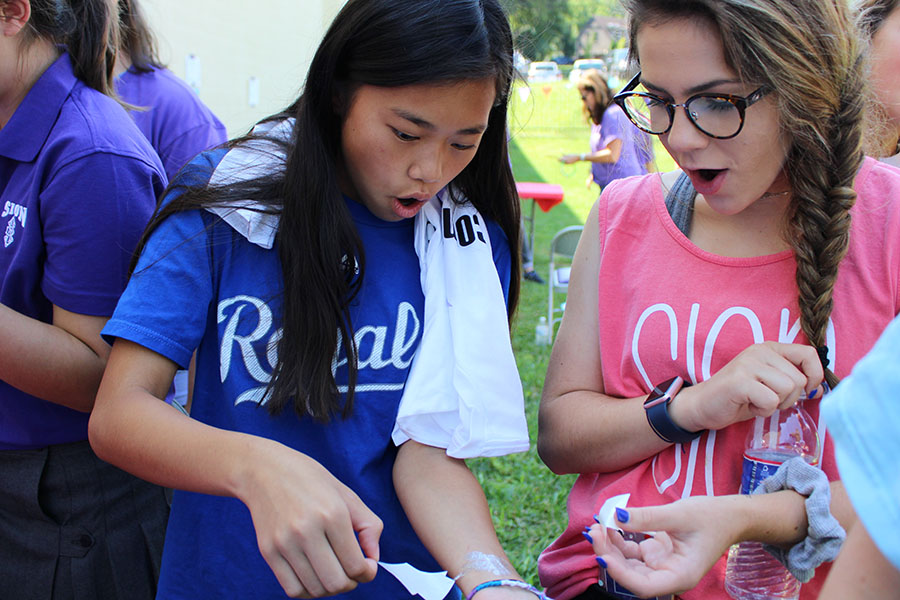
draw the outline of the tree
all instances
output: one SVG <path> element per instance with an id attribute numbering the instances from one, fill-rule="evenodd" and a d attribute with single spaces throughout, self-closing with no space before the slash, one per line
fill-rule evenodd
<path id="1" fill-rule="evenodd" d="M 578 39 L 581 31 L 594 15 L 623 16 L 623 11 L 617 0 L 502 0 L 507 11 L 517 47 L 526 57 L 532 60 L 548 59 L 558 55 L 572 56 L 576 54 Z"/>
<path id="2" fill-rule="evenodd" d="M 504 4 L 508 13 L 517 48 L 530 60 L 546 59 L 563 51 L 569 23 L 569 0 L 506 0 Z"/>

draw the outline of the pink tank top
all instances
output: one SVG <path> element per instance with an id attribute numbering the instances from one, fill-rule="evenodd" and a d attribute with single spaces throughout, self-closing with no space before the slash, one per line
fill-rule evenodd
<path id="1" fill-rule="evenodd" d="M 606 394 L 626 398 L 648 394 L 653 385 L 678 374 L 693 384 L 707 379 L 748 346 L 761 341 L 808 343 L 800 329 L 793 252 L 748 258 L 721 257 L 699 249 L 679 231 L 668 215 L 658 173 L 613 182 L 604 190 L 599 201 L 599 233 L 602 254 L 599 275 L 599 331 L 603 378 Z M 660 505 L 693 495 L 736 494 L 740 484 L 742 451 L 750 421 L 706 433 L 687 445 L 673 445 L 655 456 L 615 473 L 581 473 L 571 491 L 567 503 L 569 522 L 566 531 L 543 552 L 539 560 L 539 575 L 551 598 L 569 600 L 599 578 L 593 550 L 580 534 L 608 497 L 628 492 L 632 506 Z M 831 367 L 839 377 L 846 376 L 900 309 L 900 172 L 867 158 L 854 184 L 859 196 L 853 209 L 849 253 L 842 263 L 834 292 L 834 309 L 828 331 Z M 684 599 L 726 599 L 723 557 L 695 589 L 681 595 Z M 819 426 L 823 452 L 820 463 L 831 480 L 838 478 L 831 442 L 815 401 L 805 405 Z M 801 598 L 815 598 L 827 571 L 824 565 L 802 590 Z"/>

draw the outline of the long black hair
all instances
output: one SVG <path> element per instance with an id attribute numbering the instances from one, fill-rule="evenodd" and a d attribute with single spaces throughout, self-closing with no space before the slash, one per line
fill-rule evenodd
<path id="1" fill-rule="evenodd" d="M 107 95 L 114 96 L 113 72 L 118 36 L 117 19 L 111 13 L 108 0 L 31 0 L 31 16 L 28 23 L 26 42 L 37 37 L 59 45 L 65 45 L 69 53 L 75 75 L 89 86 Z"/>
<path id="2" fill-rule="evenodd" d="M 267 391 L 269 412 L 276 415 L 291 401 L 298 416 L 309 415 L 324 422 L 339 411 L 344 417 L 351 412 L 357 373 L 357 350 L 347 307 L 357 290 L 366 265 L 363 249 L 338 185 L 338 165 L 342 162 L 341 134 L 342 120 L 335 103 L 346 105 L 358 85 L 390 87 L 494 78 L 497 96 L 483 138 L 473 159 L 453 181 L 453 189 L 504 230 L 512 249 L 512 265 L 508 304 L 510 317 L 517 306 L 519 287 L 520 208 L 507 153 L 507 104 L 514 74 L 511 30 L 498 0 L 349 0 L 329 28 L 312 60 L 301 96 L 283 112 L 267 118 L 263 122 L 295 118 L 291 142 L 270 141 L 281 145 L 287 156 L 284 170 L 251 181 L 220 187 L 188 188 L 153 217 L 144 238 L 171 213 L 200 207 L 231 205 L 238 199 L 253 198 L 267 211 L 281 216 L 276 238 L 284 279 L 283 335 L 278 342 L 278 359 Z M 342 404 L 331 367 L 340 335 L 348 358 L 348 394 Z M 259 138 L 251 133 L 228 144 L 232 148 Z M 355 278 L 348 257 L 355 257 L 361 273 Z"/>

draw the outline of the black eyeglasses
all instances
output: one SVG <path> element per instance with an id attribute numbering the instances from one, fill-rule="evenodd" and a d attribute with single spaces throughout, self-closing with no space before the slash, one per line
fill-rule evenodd
<path id="1" fill-rule="evenodd" d="M 667 101 L 653 94 L 632 91 L 640 84 L 640 71 L 613 99 L 622 109 L 635 126 L 649 134 L 658 135 L 667 133 L 672 127 L 676 108 L 682 107 L 692 124 L 707 136 L 718 139 L 728 139 L 738 135 L 744 124 L 745 110 L 772 91 L 769 87 L 762 86 L 746 97 L 728 94 L 702 93 L 692 96 L 680 104 Z"/>

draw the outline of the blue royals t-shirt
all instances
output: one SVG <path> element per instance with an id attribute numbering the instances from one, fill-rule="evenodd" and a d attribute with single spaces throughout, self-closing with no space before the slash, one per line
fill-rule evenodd
<path id="1" fill-rule="evenodd" d="M 413 219 L 390 223 L 374 217 L 364 206 L 345 199 L 365 248 L 366 269 L 362 287 L 349 309 L 359 352 L 358 380 L 352 416 L 322 424 L 308 418 L 299 419 L 290 407 L 274 418 L 259 401 L 276 360 L 274 346 L 281 333 L 281 268 L 276 247 L 268 251 L 251 243 L 209 212 L 193 211 L 171 216 L 155 231 L 104 335 L 129 339 L 186 366 L 197 347 L 197 364 L 191 417 L 213 426 L 271 438 L 311 456 L 356 493 L 385 522 L 380 544 L 381 560 L 391 563 L 407 562 L 424 571 L 442 571 L 413 532 L 393 489 L 392 470 L 397 451 L 390 438 L 408 370 L 421 337 L 424 300 L 413 242 Z M 286 598 L 259 550 L 248 509 L 237 499 L 176 491 L 169 521 L 158 594 L 159 600 L 238 597 L 245 599 Z M 375 580 L 340 598 L 411 598 L 407 591 L 390 575 L 380 569 Z M 509 289 L 510 245 L 497 224 L 488 223 L 494 258 L 504 290 Z M 179 176 L 205 182 L 224 152 L 216 150 L 200 156 Z M 345 345 L 340 345 L 335 374 L 339 385 L 347 380 Z"/>
<path id="2" fill-rule="evenodd" d="M 33 85 L 0 134 L 0 303 L 19 313 L 45 323 L 51 323 L 53 305 L 82 315 L 110 316 L 127 281 L 131 255 L 167 182 L 158 157 L 123 109 L 114 100 L 89 87 L 75 77 L 68 53 L 63 52 Z M 40 399 L 0 380 L 0 450 L 31 449 L 87 439 L 88 414 Z"/>

